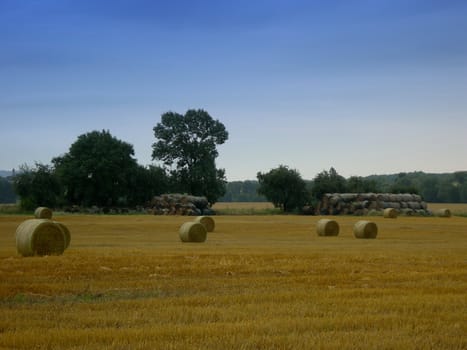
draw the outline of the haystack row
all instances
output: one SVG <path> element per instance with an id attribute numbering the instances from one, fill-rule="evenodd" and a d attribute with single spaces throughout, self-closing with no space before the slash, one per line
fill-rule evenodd
<path id="1" fill-rule="evenodd" d="M 210 208 L 209 203 L 206 197 L 178 194 L 163 194 L 163 195 L 154 197 L 151 202 L 149 211 L 156 215 L 191 215 L 195 216 L 206 215 L 215 215 L 214 211 Z"/>
<path id="2" fill-rule="evenodd" d="M 427 205 L 419 195 L 415 194 L 369 193 L 330 193 L 323 195 L 322 199 L 318 204 L 316 210 L 316 214 L 321 215 L 366 215 L 381 212 L 388 208 L 395 208 L 400 214 L 407 215 L 432 215 L 427 209 Z"/>

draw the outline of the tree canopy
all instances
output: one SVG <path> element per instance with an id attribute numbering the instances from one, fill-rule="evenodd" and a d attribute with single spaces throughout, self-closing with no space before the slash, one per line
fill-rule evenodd
<path id="1" fill-rule="evenodd" d="M 289 169 L 286 165 L 281 165 L 277 168 L 272 169 L 266 173 L 257 172 L 257 177 L 259 184 L 258 193 L 265 196 L 268 200 L 272 202 L 274 206 L 285 212 L 290 212 L 294 210 L 299 209 L 307 203 L 309 199 L 309 195 L 306 186 L 306 182 L 301 177 L 298 171 L 294 169 Z"/>
<path id="2" fill-rule="evenodd" d="M 53 159 L 53 163 L 64 187 L 64 195 L 67 202 L 87 206 L 93 205 L 102 206 L 118 205 L 119 201 L 125 202 L 130 193 L 130 182 L 137 166 L 136 161 L 133 157 L 134 153 L 133 146 L 112 136 L 109 131 L 93 131 L 79 136 L 77 140 L 70 147 L 69 152 L 62 156 Z"/>
<path id="3" fill-rule="evenodd" d="M 153 129 L 156 141 L 153 145 L 152 160 L 160 160 L 171 175 L 172 187 L 181 192 L 189 193 L 193 195 L 205 195 L 212 204 L 225 193 L 225 169 L 217 169 L 215 161 L 218 155 L 217 146 L 225 143 L 228 138 L 228 132 L 222 123 L 214 119 L 205 111 L 201 109 L 196 110 L 190 109 L 183 115 L 173 112 L 164 113 L 161 117 L 161 121 Z"/>
<path id="4" fill-rule="evenodd" d="M 323 194 L 328 193 L 339 193 L 346 192 L 346 182 L 345 178 L 338 174 L 336 170 L 332 166 L 329 171 L 324 170 L 316 175 L 313 181 L 312 192 L 313 198 L 318 199 L 318 200 L 322 198 Z"/>
<path id="5" fill-rule="evenodd" d="M 26 165 L 21 166 L 20 170 L 14 178 L 14 184 L 15 192 L 21 197 L 21 207 L 26 210 L 31 210 L 39 206 L 44 206 L 55 207 L 59 202 L 61 189 L 59 180 L 54 171 L 53 167 L 36 162 L 35 167 L 29 167 Z"/>
<path id="6" fill-rule="evenodd" d="M 358 176 L 350 176 L 346 181 L 346 186 L 345 184 L 346 192 L 353 193 L 368 193 L 372 192 L 375 193 L 380 192 L 378 185 L 375 180 L 371 180 Z"/>

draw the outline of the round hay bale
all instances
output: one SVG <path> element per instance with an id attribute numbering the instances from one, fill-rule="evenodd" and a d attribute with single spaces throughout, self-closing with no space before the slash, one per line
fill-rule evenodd
<path id="1" fill-rule="evenodd" d="M 64 236 L 65 244 L 65 248 L 66 250 L 69 246 L 71 239 L 70 231 L 69 230 L 67 226 L 60 222 L 54 221 L 55 224 L 61 229 Z"/>
<path id="2" fill-rule="evenodd" d="M 357 238 L 376 238 L 378 230 L 377 226 L 374 222 L 362 220 L 357 222 L 356 222 L 353 228 L 354 236 Z"/>
<path id="3" fill-rule="evenodd" d="M 401 201 L 404 202 L 408 202 L 413 201 L 413 197 L 412 195 L 408 193 L 405 193 L 400 195 L 401 197 Z"/>
<path id="4" fill-rule="evenodd" d="M 186 222 L 182 224 L 179 230 L 179 235 L 182 242 L 204 242 L 207 237 L 207 231 L 204 225 L 198 222 L 191 221 L 193 222 Z"/>
<path id="5" fill-rule="evenodd" d="M 215 228 L 215 222 L 213 218 L 209 216 L 198 216 L 195 220 L 195 222 L 201 223 L 206 229 L 207 232 L 213 232 Z"/>
<path id="6" fill-rule="evenodd" d="M 357 200 L 356 199 L 358 195 L 357 193 L 344 193 L 340 194 L 340 196 L 343 200 L 343 201 L 347 202 L 351 202 L 355 200 Z"/>
<path id="7" fill-rule="evenodd" d="M 435 214 L 439 217 L 446 217 L 448 218 L 452 216 L 452 215 L 450 210 L 446 208 L 440 208 L 442 209 L 438 209 Z"/>
<path id="8" fill-rule="evenodd" d="M 330 197 L 330 203 L 333 205 L 337 205 L 338 202 L 341 201 L 341 196 L 339 194 L 335 194 Z"/>
<path id="9" fill-rule="evenodd" d="M 397 210 L 394 208 L 385 208 L 383 212 L 383 217 L 386 218 L 397 218 L 398 214 Z"/>
<path id="10" fill-rule="evenodd" d="M 382 193 L 377 195 L 377 198 L 379 201 L 388 202 L 390 201 L 390 194 L 386 193 Z"/>
<path id="11" fill-rule="evenodd" d="M 40 219 L 51 219 L 52 217 L 52 210 L 46 207 L 37 207 L 34 213 L 35 218 Z"/>
<path id="12" fill-rule="evenodd" d="M 32 256 L 36 255 L 40 256 L 49 255 L 61 255 L 65 249 L 65 237 L 60 227 L 50 220 L 46 219 L 29 219 L 19 225 L 16 231 L 16 245 L 18 253 L 24 256 Z"/>
<path id="13" fill-rule="evenodd" d="M 316 228 L 317 234 L 320 236 L 337 236 L 339 233 L 339 225 L 335 220 L 327 219 L 320 219 L 317 223 Z"/>

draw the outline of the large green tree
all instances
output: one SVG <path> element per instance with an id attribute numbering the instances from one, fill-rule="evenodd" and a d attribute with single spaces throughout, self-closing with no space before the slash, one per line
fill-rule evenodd
<path id="1" fill-rule="evenodd" d="M 36 163 L 34 167 L 30 167 L 26 165 L 21 166 L 14 178 L 14 185 L 15 191 L 20 198 L 20 204 L 23 209 L 28 210 L 32 210 L 39 206 L 45 206 L 53 208 L 59 204 L 61 188 L 58 177 L 56 175 L 53 167 L 39 163 Z"/>
<path id="2" fill-rule="evenodd" d="M 317 200 L 321 200 L 322 196 L 326 193 L 341 193 L 345 192 L 346 188 L 346 181 L 344 177 L 338 174 L 336 170 L 332 166 L 329 171 L 325 170 L 317 174 L 313 180 L 312 193 L 313 197 Z"/>
<path id="3" fill-rule="evenodd" d="M 62 156 L 52 159 L 64 188 L 64 197 L 69 204 L 108 206 L 127 205 L 131 187 L 131 181 L 135 174 L 137 167 L 136 161 L 133 157 L 134 153 L 133 146 L 112 136 L 109 131 L 94 131 L 80 135 L 76 141 L 70 146 L 69 152 Z"/>
<path id="4" fill-rule="evenodd" d="M 168 191 L 169 187 L 169 179 L 164 169 L 160 167 L 152 165 L 146 167 L 138 165 L 133 176 L 131 177 L 129 185 L 130 187 L 130 192 L 128 198 L 128 204 L 133 205 L 144 205 L 154 197 Z"/>
<path id="5" fill-rule="evenodd" d="M 302 178 L 298 171 L 294 169 L 289 169 L 286 165 L 281 165 L 277 168 L 272 169 L 266 173 L 257 172 L 257 177 L 259 184 L 258 193 L 265 196 L 268 200 L 272 202 L 274 206 L 285 212 L 291 212 L 304 206 L 309 200 L 309 195 L 306 187 L 306 183 Z"/>
<path id="6" fill-rule="evenodd" d="M 215 203 L 225 192 L 226 179 L 224 169 L 217 169 L 215 160 L 218 156 L 217 146 L 225 143 L 228 138 L 228 133 L 224 125 L 219 121 L 214 119 L 205 111 L 200 109 L 196 110 L 190 109 L 183 115 L 173 112 L 164 113 L 161 117 L 161 121 L 153 128 L 156 141 L 153 145 L 152 159 L 161 161 L 171 175 L 172 182 L 171 189 L 181 192 L 206 196 L 211 203 Z"/>

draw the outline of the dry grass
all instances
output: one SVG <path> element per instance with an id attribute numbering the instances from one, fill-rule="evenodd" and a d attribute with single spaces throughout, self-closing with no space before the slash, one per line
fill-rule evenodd
<path id="1" fill-rule="evenodd" d="M 462 217 L 444 218 L 401 217 L 394 220 L 370 217 L 379 226 L 378 238 L 373 240 L 355 240 L 352 230 L 356 217 L 329 217 L 340 222 L 339 237 L 318 237 L 314 229 L 320 217 L 289 216 L 216 216 L 216 230 L 203 245 L 179 242 L 178 229 L 186 217 L 136 216 L 62 216 L 59 220 L 69 227 L 73 239 L 68 250 L 60 256 L 22 258 L 15 253 L 14 230 L 25 217 L 9 215 L 0 218 L 0 348 L 11 349 L 367 349 L 467 349 L 467 219 Z"/>
<path id="2" fill-rule="evenodd" d="M 428 203 L 428 209 L 434 212 L 435 212 L 440 209 L 447 208 L 450 210 L 453 215 L 460 215 L 467 216 L 467 203 Z"/>
<path id="3" fill-rule="evenodd" d="M 274 208 L 273 204 L 269 202 L 217 202 L 213 207 L 213 209 L 217 210 L 221 209 L 255 209 L 259 210 L 266 209 L 270 209 Z"/>
<path id="4" fill-rule="evenodd" d="M 269 202 L 219 202 L 214 204 L 212 208 L 219 214 L 224 215 L 250 215 L 273 214 L 277 214 L 281 212 L 278 208 L 274 208 L 273 204 Z"/>

